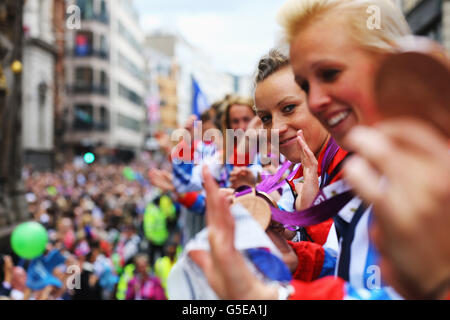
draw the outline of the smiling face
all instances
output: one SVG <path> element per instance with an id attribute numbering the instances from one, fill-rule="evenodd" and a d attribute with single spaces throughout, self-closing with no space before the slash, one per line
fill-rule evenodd
<path id="1" fill-rule="evenodd" d="M 308 97 L 308 105 L 311 112 L 324 126 L 341 146 L 343 139 L 352 127 L 358 124 L 372 125 L 378 118 L 373 96 L 373 83 L 378 65 L 382 56 L 373 54 L 363 49 L 354 41 L 349 28 L 344 17 L 336 18 L 326 16 L 310 24 L 294 38 L 291 44 L 290 54 L 296 82 L 304 89 Z"/>
<path id="2" fill-rule="evenodd" d="M 257 114 L 260 118 L 265 129 L 272 130 L 279 129 L 280 152 L 290 161 L 296 163 L 300 163 L 300 147 L 296 139 L 298 130 L 302 129 L 306 142 L 311 150 L 317 157 L 328 136 L 327 132 L 308 110 L 305 94 L 295 82 L 291 66 L 286 66 L 271 75 L 257 85 L 255 92 L 255 101 L 257 110 Z"/>

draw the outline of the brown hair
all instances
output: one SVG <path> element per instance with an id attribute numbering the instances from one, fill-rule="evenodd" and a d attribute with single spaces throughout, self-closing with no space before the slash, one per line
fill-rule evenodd
<path id="1" fill-rule="evenodd" d="M 205 111 L 200 115 L 200 120 L 203 122 L 207 122 L 213 120 L 212 111 L 213 110 L 209 109 Z"/>
<path id="2" fill-rule="evenodd" d="M 221 132 L 222 130 L 222 116 L 224 112 L 225 105 L 226 99 L 227 101 L 228 95 L 221 100 L 217 101 L 211 105 L 210 109 L 214 124 Z"/>
<path id="3" fill-rule="evenodd" d="M 265 80 L 271 75 L 275 73 L 286 66 L 290 65 L 290 59 L 279 51 L 278 49 L 272 49 L 269 53 L 260 59 L 257 69 L 255 77 L 255 85 Z"/>

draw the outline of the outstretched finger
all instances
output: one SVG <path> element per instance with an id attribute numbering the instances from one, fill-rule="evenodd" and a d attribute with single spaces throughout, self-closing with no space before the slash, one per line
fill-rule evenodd
<path id="1" fill-rule="evenodd" d="M 353 156 L 344 164 L 343 171 L 344 175 L 349 184 L 355 189 L 356 193 L 362 197 L 367 203 L 373 203 L 376 205 L 383 202 L 383 194 L 381 190 L 381 176 L 378 171 L 373 168 L 366 160 L 358 156 Z"/>
<path id="2" fill-rule="evenodd" d="M 212 176 L 209 170 L 208 166 L 204 165 L 202 169 L 202 173 L 204 181 L 204 185 L 207 196 L 207 205 L 208 203 L 208 198 L 210 201 L 211 206 L 214 206 L 214 202 L 212 201 L 217 200 L 216 194 L 217 196 L 219 189 L 219 187 Z"/>
<path id="3" fill-rule="evenodd" d="M 204 184 L 206 192 L 206 216 L 208 227 L 214 230 L 215 229 L 219 230 L 219 237 L 225 231 L 230 228 L 233 229 L 234 227 L 234 221 L 231 215 L 229 204 L 225 196 L 222 193 L 221 195 L 219 186 L 211 175 L 207 166 L 203 166 L 203 170 Z"/>
<path id="4" fill-rule="evenodd" d="M 350 131 L 345 138 L 345 144 L 347 148 L 355 152 L 363 158 L 373 167 L 388 177 L 396 174 L 398 163 L 393 161 L 386 161 L 387 158 L 391 157 L 396 148 L 392 144 L 391 140 L 383 133 L 378 130 L 362 126 L 358 126 Z"/>

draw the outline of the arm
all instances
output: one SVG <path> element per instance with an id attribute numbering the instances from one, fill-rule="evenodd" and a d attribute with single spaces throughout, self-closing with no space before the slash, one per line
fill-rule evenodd
<path id="1" fill-rule="evenodd" d="M 12 258 L 9 256 L 4 256 L 4 282 L 10 285 L 11 285 L 12 275 L 13 268 L 14 266 Z"/>
<path id="2" fill-rule="evenodd" d="M 256 184 L 256 178 L 253 174 L 249 167 L 239 167 L 235 166 L 230 174 L 230 176 L 229 180 L 231 184 L 231 188 L 235 189 L 239 187 L 244 185 L 248 185 L 254 187 Z"/>
<path id="3" fill-rule="evenodd" d="M 205 213 L 205 196 L 198 192 L 189 192 L 187 193 L 179 196 L 177 200 L 177 201 L 191 211 L 202 215 Z"/>

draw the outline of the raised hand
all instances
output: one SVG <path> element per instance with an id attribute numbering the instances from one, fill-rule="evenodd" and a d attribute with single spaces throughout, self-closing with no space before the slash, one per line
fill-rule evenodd
<path id="1" fill-rule="evenodd" d="M 298 195 L 297 199 L 295 204 L 296 210 L 301 210 L 309 207 L 312 203 L 319 190 L 318 176 L 317 174 L 318 166 L 318 162 L 314 154 L 306 143 L 305 139 L 301 130 L 299 130 L 298 134 L 297 141 L 301 148 L 300 157 L 303 170 L 304 183 L 296 183 L 296 188 Z"/>
<path id="2" fill-rule="evenodd" d="M 418 120 L 405 119 L 385 121 L 375 129 L 359 127 L 351 131 L 347 137 L 348 144 L 358 155 L 349 160 L 344 169 L 346 178 L 360 196 L 373 205 L 376 219 L 372 235 L 382 255 L 382 269 L 387 281 L 398 291 L 406 297 L 424 299 L 439 298 L 450 285 L 450 242 L 448 236 L 450 228 L 450 160 L 448 141 L 433 128 Z"/>
<path id="3" fill-rule="evenodd" d="M 160 170 L 155 168 L 151 168 L 153 169 L 150 169 L 148 174 L 151 184 L 165 192 L 175 192 L 175 188 L 172 182 L 172 174 L 169 172 L 165 170 Z"/>
<path id="4" fill-rule="evenodd" d="M 220 194 L 218 186 L 206 167 L 203 167 L 203 173 L 205 188 L 207 194 L 206 201 L 206 214 L 209 233 L 210 252 L 202 251 L 191 251 L 189 255 L 202 269 L 211 287 L 221 299 L 233 300 L 240 299 L 277 299 L 277 289 L 273 286 L 266 285 L 253 274 L 249 269 L 243 256 L 234 246 L 234 237 L 235 223 L 230 211 L 230 206 L 225 196 Z"/>
<path id="5" fill-rule="evenodd" d="M 229 180 L 231 184 L 231 187 L 235 189 L 239 187 L 244 185 L 255 186 L 256 184 L 256 178 L 248 167 L 234 167 L 231 173 L 230 172 L 230 176 Z"/>

